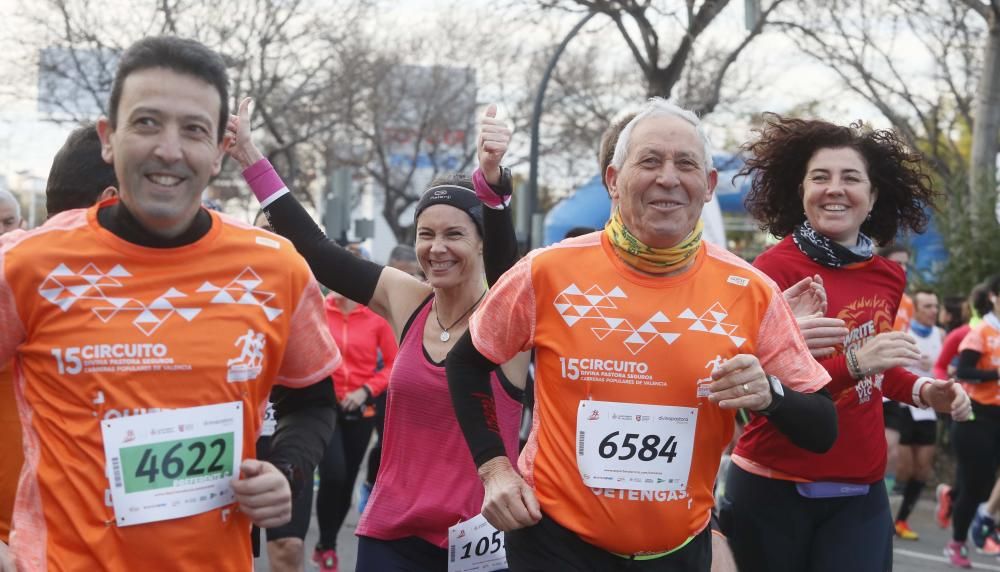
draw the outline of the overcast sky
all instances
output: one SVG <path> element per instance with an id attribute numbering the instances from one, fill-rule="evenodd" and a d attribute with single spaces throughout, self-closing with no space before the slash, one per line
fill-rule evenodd
<path id="1" fill-rule="evenodd" d="M 767 54 L 767 73 L 775 73 L 770 87 L 758 93 L 747 94 L 747 104 L 753 109 L 782 111 L 805 99 L 822 97 L 827 93 L 838 93 L 836 100 L 830 102 L 827 116 L 830 120 L 844 122 L 861 117 L 884 125 L 884 121 L 865 103 L 841 96 L 834 77 L 828 72 L 795 54 L 790 43 L 779 37 L 764 37 L 755 42 L 756 54 Z M 0 175 L 23 171 L 43 176 L 48 172 L 52 157 L 73 126 L 62 126 L 40 120 L 33 101 L 4 102 L 0 115 Z M 386 18 L 386 22 L 395 21 L 414 22 L 446 4 L 439 0 L 404 0 L 398 2 L 395 17 Z M 724 113 L 715 113 L 706 120 L 716 144 L 723 144 L 728 140 L 741 139 L 738 131 L 735 135 L 726 128 L 738 119 Z M 739 9 L 729 13 L 722 26 L 742 31 L 742 2 L 733 2 Z M 13 13 L 16 0 L 0 0 L 0 18 L 7 22 Z M 10 44 L 11 38 L 0 38 L 0 47 Z M 6 26 L 6 34 L 16 33 L 16 27 Z M 484 0 L 477 0 L 477 4 L 485 4 Z"/>

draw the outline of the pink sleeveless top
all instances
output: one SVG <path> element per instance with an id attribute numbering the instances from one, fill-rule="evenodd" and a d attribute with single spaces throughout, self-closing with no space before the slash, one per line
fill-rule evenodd
<path id="1" fill-rule="evenodd" d="M 400 345 L 388 386 L 381 464 L 375 487 L 358 526 L 357 535 L 387 540 L 416 536 L 442 548 L 447 547 L 447 531 L 450 526 L 473 517 L 480 513 L 484 492 L 474 462 L 454 413 L 443 364 L 435 364 L 424 351 L 422 341 L 424 327 L 431 309 L 430 297 L 415 313 Z M 497 370 L 490 374 L 501 433 L 508 457 L 516 468 L 521 404 L 503 388 Z"/>

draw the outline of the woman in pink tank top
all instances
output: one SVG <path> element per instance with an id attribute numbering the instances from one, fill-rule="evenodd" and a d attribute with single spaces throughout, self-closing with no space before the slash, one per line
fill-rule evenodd
<path id="1" fill-rule="evenodd" d="M 484 491 L 452 408 L 444 366 L 445 356 L 467 328 L 467 321 L 491 284 L 516 261 L 517 245 L 507 204 L 512 190 L 509 171 L 499 166 L 510 140 L 510 130 L 496 118 L 494 105 L 484 115 L 478 141 L 479 168 L 471 178 L 454 175 L 435 178 L 415 208 L 417 259 L 427 279 L 426 284 L 399 270 L 358 259 L 326 238 L 249 139 L 249 130 L 237 128 L 234 154 L 245 167 L 244 174 L 276 232 L 288 238 L 309 264 L 319 282 L 349 298 L 367 306 L 390 322 L 401 344 L 389 382 L 380 472 L 359 527 L 357 571 L 409 570 L 416 571 L 447 570 L 447 528 L 479 514 Z M 502 365 L 492 378 L 499 427 L 508 456 L 513 460 L 517 453 L 520 400 L 530 357 L 527 352 Z M 250 122 L 242 114 L 239 123 Z"/>

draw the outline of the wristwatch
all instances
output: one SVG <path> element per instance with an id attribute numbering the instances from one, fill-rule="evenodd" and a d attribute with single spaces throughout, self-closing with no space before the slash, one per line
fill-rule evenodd
<path id="1" fill-rule="evenodd" d="M 506 198 L 513 194 L 513 188 L 512 175 L 510 169 L 506 167 L 501 167 L 501 177 L 496 185 L 490 184 L 490 188 L 507 203 Z"/>
<path id="2" fill-rule="evenodd" d="M 303 487 L 304 483 L 303 473 L 299 467 L 291 463 L 281 462 L 274 465 L 283 475 L 288 482 L 290 487 L 292 498 L 296 498 Z"/>
<path id="3" fill-rule="evenodd" d="M 764 409 L 757 411 L 758 414 L 767 417 L 774 413 L 779 408 L 784 396 L 784 391 L 782 383 L 776 376 L 770 375 L 765 375 L 769 383 L 771 396 L 771 403 Z"/>

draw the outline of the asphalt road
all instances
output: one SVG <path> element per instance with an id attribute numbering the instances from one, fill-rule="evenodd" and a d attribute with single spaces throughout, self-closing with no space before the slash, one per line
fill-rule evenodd
<path id="1" fill-rule="evenodd" d="M 950 538 L 950 531 L 938 528 L 933 519 L 933 491 L 927 489 L 910 519 L 910 526 L 921 535 L 919 541 L 905 541 L 896 539 L 894 549 L 894 572 L 925 572 L 951 570 L 941 550 Z M 360 516 L 353 507 L 338 537 L 338 554 L 340 558 L 340 572 L 354 572 L 356 557 L 356 538 L 353 534 Z M 973 549 L 971 557 L 975 570 L 994 571 L 1000 572 L 1000 558 L 975 554 Z M 309 560 L 318 536 L 318 531 L 314 515 L 306 541 L 306 571 L 317 569 Z M 255 564 L 255 571 L 270 571 L 265 558 L 258 558 Z M 899 501 L 898 496 L 891 499 L 894 511 Z"/>

